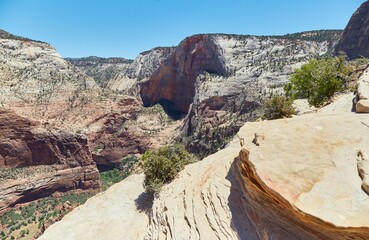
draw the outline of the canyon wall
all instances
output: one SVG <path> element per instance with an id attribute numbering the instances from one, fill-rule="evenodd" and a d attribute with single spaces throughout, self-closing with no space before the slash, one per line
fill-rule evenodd
<path id="1" fill-rule="evenodd" d="M 351 59 L 362 57 L 369 58 L 369 27 L 368 29 L 369 23 L 369 1 L 365 1 L 355 12 L 352 16 L 344 31 L 340 40 L 336 46 L 335 49 L 336 54 L 345 54 Z"/>
<path id="2" fill-rule="evenodd" d="M 89 148 L 87 139 L 81 135 L 74 135 L 70 133 L 42 126 L 38 123 L 19 116 L 13 112 L 6 110 L 0 110 L 0 177 L 1 181 L 0 192 L 0 212 L 18 204 L 23 203 L 48 196 L 57 191 L 66 191 L 78 189 L 89 190 L 100 188 L 100 177 Z"/>

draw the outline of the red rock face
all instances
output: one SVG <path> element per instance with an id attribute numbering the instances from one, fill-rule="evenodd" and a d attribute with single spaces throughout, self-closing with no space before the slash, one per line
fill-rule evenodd
<path id="1" fill-rule="evenodd" d="M 365 57 L 369 57 L 369 1 L 364 2 L 352 16 L 348 24 L 345 29 L 343 34 L 340 40 L 335 49 L 337 54 L 341 53 L 345 53 L 350 59 L 356 58 L 361 56 Z"/>
<path id="2" fill-rule="evenodd" d="M 142 106 L 136 99 L 132 98 L 122 99 L 118 104 L 119 112 L 109 114 L 103 124 L 103 125 L 99 131 L 88 134 L 90 146 L 93 151 L 93 160 L 100 166 L 112 167 L 120 164 L 123 158 L 130 154 L 143 153 L 148 149 L 149 143 L 148 139 L 140 135 L 136 132 L 127 128 L 126 123 L 129 120 L 134 121 L 137 117 Z"/>
<path id="3" fill-rule="evenodd" d="M 86 166 L 91 164 L 91 153 L 88 147 L 87 140 L 85 137 L 78 135 L 73 135 L 66 132 L 51 130 L 46 130 L 40 127 L 38 123 L 29 120 L 19 116 L 12 112 L 5 110 L 0 110 L 0 135 L 2 136 L 0 140 L 0 167 L 22 167 L 40 165 L 63 164 L 70 167 L 81 166 Z"/>
<path id="4" fill-rule="evenodd" d="M 7 110 L 0 110 L 0 168 L 2 168 L 0 191 L 0 212 L 19 203 L 22 203 L 48 196 L 57 191 L 67 191 L 75 189 L 95 189 L 100 187 L 100 176 L 95 164 L 92 159 L 92 155 L 89 149 L 87 139 L 82 136 L 56 130 L 42 128 L 38 123 L 19 116 L 12 112 Z M 17 167 L 17 171 L 11 170 Z M 32 168 L 22 168 L 32 166 Z"/>
<path id="5" fill-rule="evenodd" d="M 145 106 L 151 106 L 161 101 L 167 103 L 168 110 L 178 112 L 187 113 L 190 105 L 192 103 L 195 92 L 195 85 L 196 77 L 205 71 L 212 73 L 223 75 L 226 74 L 226 68 L 220 53 L 221 49 L 216 45 L 211 36 L 205 35 L 198 35 L 189 37 L 182 41 L 176 49 L 151 77 L 150 79 L 141 86 L 141 97 Z"/>

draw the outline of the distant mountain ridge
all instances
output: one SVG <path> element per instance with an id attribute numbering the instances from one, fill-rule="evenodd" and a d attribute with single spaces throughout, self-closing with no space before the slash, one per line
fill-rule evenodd
<path id="1" fill-rule="evenodd" d="M 27 38 L 15 35 L 1 29 L 0 30 L 0 39 L 7 39 L 16 40 L 29 41 L 41 43 L 45 43 L 46 45 L 46 43 L 42 41 L 34 40 Z"/>

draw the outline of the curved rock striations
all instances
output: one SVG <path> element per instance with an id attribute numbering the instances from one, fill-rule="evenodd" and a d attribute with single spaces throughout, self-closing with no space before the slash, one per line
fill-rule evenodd
<path id="1" fill-rule="evenodd" d="M 98 171 L 94 162 L 85 137 L 51 129 L 42 128 L 39 123 L 30 121 L 6 110 L 0 110 L 0 176 L 1 180 L 0 193 L 0 211 L 6 210 L 9 207 L 43 197 L 47 196 L 57 191 L 66 191 L 76 189 L 95 189 L 100 187 L 100 179 Z"/>
<path id="2" fill-rule="evenodd" d="M 315 239 L 360 239 L 364 240 L 369 238 L 369 227 L 338 227 L 317 217 L 305 213 L 299 210 L 284 198 L 277 192 L 267 186 L 264 182 L 258 175 L 254 165 L 249 160 L 249 156 L 250 152 L 246 149 L 242 149 L 234 164 L 233 169 L 237 172 L 238 180 L 241 183 L 243 191 L 243 205 L 246 213 L 252 221 L 252 223 L 258 230 L 258 239 L 304 239 L 308 240 Z"/>
<path id="3" fill-rule="evenodd" d="M 140 95 L 145 106 L 150 106 L 160 102 L 166 102 L 168 110 L 176 112 L 187 113 L 190 105 L 193 101 L 195 93 L 195 87 L 196 79 L 203 71 L 220 75 L 225 75 L 227 71 L 221 52 L 221 48 L 217 45 L 213 37 L 209 35 L 197 35 L 187 38 L 181 42 L 174 52 L 169 56 L 167 60 L 163 62 L 158 70 L 151 76 L 149 80 L 141 85 Z"/>
<path id="4" fill-rule="evenodd" d="M 335 49 L 336 54 L 340 54 L 344 53 L 350 58 L 352 59 L 360 57 L 369 57 L 369 27 L 368 29 L 369 23 L 369 1 L 367 1 L 362 4 L 352 16 L 349 22 L 344 31 L 340 40 L 336 46 Z"/>

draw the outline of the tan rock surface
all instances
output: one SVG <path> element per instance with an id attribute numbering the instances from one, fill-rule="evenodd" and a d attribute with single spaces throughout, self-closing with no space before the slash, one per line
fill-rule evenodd
<path id="1" fill-rule="evenodd" d="M 356 112 L 359 113 L 369 113 L 369 100 L 360 100 L 356 105 Z"/>
<path id="2" fill-rule="evenodd" d="M 141 194 L 144 190 L 142 186 L 143 179 L 143 175 L 133 175 L 125 180 L 113 186 L 106 191 L 97 195 L 90 199 L 83 205 L 78 207 L 64 217 L 62 221 L 56 223 L 47 229 L 43 235 L 38 239 L 43 240 L 52 240 L 61 239 L 65 240 L 100 239 L 98 240 L 107 239 L 111 240 L 118 239 L 141 239 L 145 236 L 147 227 L 149 222 L 149 216 L 142 210 L 138 210 L 135 204 L 138 197 L 144 205 L 146 201 Z"/>

